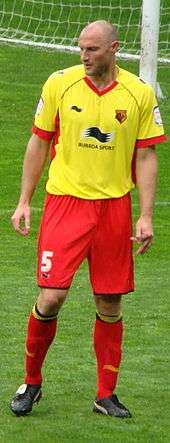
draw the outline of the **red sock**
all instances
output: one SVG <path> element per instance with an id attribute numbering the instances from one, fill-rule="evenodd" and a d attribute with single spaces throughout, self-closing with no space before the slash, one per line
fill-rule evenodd
<path id="1" fill-rule="evenodd" d="M 96 319 L 94 331 L 94 347 L 96 355 L 97 363 L 98 382 L 97 399 L 110 396 L 116 388 L 117 381 L 119 368 L 121 360 L 121 349 L 123 330 L 123 324 L 122 319 L 114 323 L 110 323 Z"/>
<path id="2" fill-rule="evenodd" d="M 25 384 L 41 384 L 42 379 L 41 369 L 47 352 L 55 336 L 56 330 L 56 326 L 57 322 L 55 318 L 49 321 L 44 321 L 36 319 L 32 313 L 29 318 L 28 325 L 28 329 L 26 341 L 26 371 Z"/>

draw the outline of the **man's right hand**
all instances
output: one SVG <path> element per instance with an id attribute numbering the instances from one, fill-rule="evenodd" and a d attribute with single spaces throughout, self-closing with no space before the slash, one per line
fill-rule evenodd
<path id="1" fill-rule="evenodd" d="M 14 213 L 11 218 L 11 221 L 14 228 L 16 232 L 17 232 L 21 235 L 25 236 L 29 234 L 30 230 L 31 211 L 30 206 L 25 204 L 19 204 L 16 209 Z"/>

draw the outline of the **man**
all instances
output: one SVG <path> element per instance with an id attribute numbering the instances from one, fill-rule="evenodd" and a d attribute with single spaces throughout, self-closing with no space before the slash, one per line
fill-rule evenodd
<path id="1" fill-rule="evenodd" d="M 33 404 L 41 398 L 42 375 L 41 370 L 47 351 L 55 336 L 58 313 L 66 297 L 74 275 L 83 260 L 88 259 L 90 275 L 96 306 L 96 317 L 94 329 L 94 346 L 97 362 L 97 390 L 93 411 L 112 416 L 124 418 L 131 417 L 131 413 L 118 399 L 115 392 L 121 359 L 123 324 L 121 308 L 122 295 L 134 291 L 133 275 L 132 242 L 140 243 L 137 253 L 143 253 L 151 246 L 153 235 L 152 219 L 157 173 L 157 162 L 154 144 L 165 141 L 165 137 L 157 103 L 151 87 L 140 81 L 137 77 L 118 67 L 115 62 L 115 54 L 118 48 L 116 28 L 106 21 L 96 21 L 86 26 L 80 34 L 79 43 L 82 64 L 53 74 L 44 85 L 41 98 L 36 111 L 33 133 L 28 143 L 24 161 L 21 194 L 18 205 L 12 219 L 14 229 L 22 235 L 30 234 L 30 203 L 38 181 L 42 173 L 52 139 L 55 152 L 50 166 L 47 184 L 47 197 L 40 230 L 38 252 L 38 284 L 41 292 L 29 318 L 26 342 L 26 373 L 25 382 L 16 393 L 11 403 L 12 412 L 17 415 L 24 415 L 31 411 Z M 135 179 L 139 192 L 140 212 L 134 237 L 132 237 L 130 192 L 134 185 Z"/>

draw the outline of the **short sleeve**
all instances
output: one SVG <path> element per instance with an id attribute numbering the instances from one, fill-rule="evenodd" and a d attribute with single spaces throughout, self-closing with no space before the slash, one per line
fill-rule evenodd
<path id="1" fill-rule="evenodd" d="M 57 82 L 56 77 L 52 76 L 50 76 L 46 82 L 43 87 L 42 93 L 38 103 L 35 115 L 34 125 L 40 129 L 44 130 L 45 131 L 54 132 L 55 130 L 55 124 L 56 116 L 58 111 L 60 94 L 59 93 L 59 85 L 57 85 Z"/>
<path id="2" fill-rule="evenodd" d="M 159 109 L 158 103 L 155 96 L 154 92 L 151 86 L 145 83 L 143 90 L 142 98 L 140 105 L 140 112 L 139 125 L 137 139 L 136 143 L 136 147 L 143 147 L 147 144 L 153 144 L 158 142 L 165 141 L 166 138 L 164 134 L 164 130 L 160 112 Z"/>

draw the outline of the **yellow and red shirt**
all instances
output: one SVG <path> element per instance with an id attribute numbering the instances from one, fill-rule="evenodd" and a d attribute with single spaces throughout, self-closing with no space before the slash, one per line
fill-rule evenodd
<path id="1" fill-rule="evenodd" d="M 54 140 L 56 154 L 51 163 L 46 188 L 49 193 L 59 195 L 71 195 L 87 199 L 102 199 L 123 196 L 134 187 L 132 176 L 132 163 L 135 149 L 146 147 L 166 140 L 157 102 L 152 87 L 140 81 L 138 77 L 125 70 L 118 68 L 118 74 L 116 80 L 108 87 L 99 91 L 85 74 L 83 65 L 78 65 L 52 74 L 44 85 L 41 97 L 37 108 L 33 130 L 36 134 L 46 140 Z"/>

